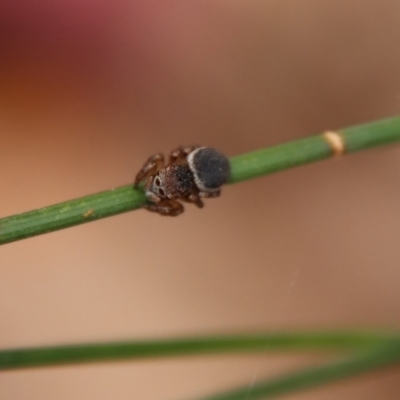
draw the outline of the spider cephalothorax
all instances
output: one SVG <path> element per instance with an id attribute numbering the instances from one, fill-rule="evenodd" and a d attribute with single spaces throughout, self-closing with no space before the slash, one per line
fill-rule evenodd
<path id="1" fill-rule="evenodd" d="M 230 164 L 226 156 L 214 149 L 205 147 L 193 146 L 185 148 L 180 147 L 170 153 L 169 160 L 166 165 L 163 153 L 158 153 L 150 157 L 136 176 L 134 187 L 138 187 L 142 182 L 145 190 L 146 196 L 151 203 L 144 206 L 147 210 L 157 212 L 162 215 L 177 216 L 183 212 L 184 208 L 180 201 L 191 202 L 200 208 L 204 206 L 202 198 L 218 197 L 220 193 L 220 187 L 228 180 L 230 173 Z"/>

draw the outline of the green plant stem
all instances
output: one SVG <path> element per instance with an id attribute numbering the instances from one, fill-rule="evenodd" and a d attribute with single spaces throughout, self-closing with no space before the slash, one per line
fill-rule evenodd
<path id="1" fill-rule="evenodd" d="M 145 195 L 141 191 L 133 189 L 131 185 L 117 188 L 39 209 L 24 213 L 0 219 L 0 245 L 7 243 L 62 229 L 118 214 L 140 208 L 146 201 Z"/>
<path id="2" fill-rule="evenodd" d="M 313 332 L 295 334 L 287 333 L 265 334 L 251 335 L 221 336 L 145 341 L 135 341 L 43 347 L 33 348 L 0 350 L 0 370 L 4 370 L 44 366 L 108 361 L 113 360 L 157 358 L 207 354 L 220 354 L 246 352 L 321 351 L 367 349 L 397 338 L 400 342 L 400 334 L 389 334 L 374 332 Z"/>
<path id="3" fill-rule="evenodd" d="M 400 341 L 392 342 L 356 356 L 337 362 L 321 366 L 301 370 L 273 379 L 257 383 L 251 386 L 248 385 L 237 389 L 211 396 L 202 398 L 202 400 L 242 400 L 269 399 L 279 397 L 295 391 L 303 390 L 319 386 L 366 373 L 400 364 Z"/>
<path id="4" fill-rule="evenodd" d="M 318 135 L 307 138 L 237 156 L 231 159 L 231 174 L 230 183 L 235 183 L 294 167 L 329 158 L 333 155 L 332 149 L 322 135 Z M 344 142 L 347 153 L 352 153 L 369 148 L 400 141 L 400 117 L 396 117 L 348 128 L 337 131 L 341 136 Z"/>
<path id="5" fill-rule="evenodd" d="M 65 228 L 140 208 L 145 204 L 146 199 L 142 191 L 133 189 L 131 185 L 128 185 L 114 189 L 47 207 L 32 211 L 0 219 L 0 244 L 3 244 Z M 230 183 L 234 183 L 328 158 L 334 154 L 330 145 L 322 135 L 318 135 L 231 158 L 231 172 Z M 400 116 L 340 130 L 340 134 L 343 139 L 347 153 L 353 152 L 393 142 L 400 141 Z"/>

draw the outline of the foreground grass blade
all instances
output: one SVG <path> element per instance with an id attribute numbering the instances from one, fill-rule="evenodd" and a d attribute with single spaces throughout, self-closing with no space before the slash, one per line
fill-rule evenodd
<path id="1" fill-rule="evenodd" d="M 343 152 L 349 153 L 393 142 L 400 141 L 400 117 L 396 117 L 341 130 L 333 135 L 339 142 L 339 149 L 324 135 L 319 135 L 231 158 L 231 174 L 230 183 L 234 183 L 324 159 Z M 17 215 L 0 219 L 0 244 L 3 244 L 69 227 L 91 221 L 140 208 L 146 201 L 145 197 L 140 190 L 134 190 L 130 184 L 122 187 Z M 341 144 L 344 151 L 339 150 Z"/>
<path id="2" fill-rule="evenodd" d="M 389 334 L 369 332 L 312 332 L 310 333 L 283 333 L 269 334 L 203 337 L 162 340 L 153 340 L 73 345 L 0 350 L 0 370 L 5 370 L 44 366 L 48 366 L 116 360 L 173 357 L 179 356 L 201 354 L 217 354 L 241 352 L 313 351 L 322 350 L 343 350 L 368 349 L 384 342 L 400 338 L 400 334 Z"/>
<path id="3" fill-rule="evenodd" d="M 352 377 L 387 367 L 391 367 L 395 365 L 400 366 L 400 341 L 397 340 L 364 353 L 341 361 L 317 367 L 305 369 L 295 372 L 273 379 L 257 383 L 249 387 L 249 385 L 227 392 L 202 398 L 201 400 L 244 400 L 269 399 L 279 397 L 290 393 L 315 387 Z"/>

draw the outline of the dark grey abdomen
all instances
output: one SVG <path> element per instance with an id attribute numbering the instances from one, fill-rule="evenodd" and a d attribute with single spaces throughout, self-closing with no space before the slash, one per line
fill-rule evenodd
<path id="1" fill-rule="evenodd" d="M 192 170 L 194 173 L 196 181 L 199 180 L 206 189 L 216 189 L 225 183 L 226 183 L 230 175 L 230 165 L 227 157 L 218 151 L 212 148 L 201 148 L 194 154 L 192 162 Z"/>

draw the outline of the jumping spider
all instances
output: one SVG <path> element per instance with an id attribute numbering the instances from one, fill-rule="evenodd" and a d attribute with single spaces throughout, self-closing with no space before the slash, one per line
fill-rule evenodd
<path id="1" fill-rule="evenodd" d="M 149 203 L 144 206 L 147 210 L 168 216 L 176 216 L 182 213 L 184 208 L 180 201 L 194 203 L 199 209 L 203 207 L 203 198 L 219 197 L 221 185 L 227 182 L 230 174 L 230 164 L 226 156 L 212 148 L 196 146 L 189 147 L 179 147 L 171 152 L 167 165 L 163 153 L 158 153 L 150 157 L 143 166 L 136 176 L 134 187 L 136 188 L 142 183 Z"/>

